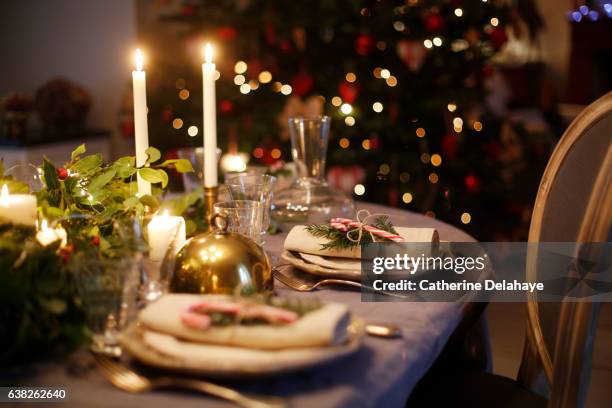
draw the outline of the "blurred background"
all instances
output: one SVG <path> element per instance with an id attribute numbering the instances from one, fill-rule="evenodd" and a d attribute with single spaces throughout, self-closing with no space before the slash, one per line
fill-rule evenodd
<path id="1" fill-rule="evenodd" d="M 136 46 L 145 53 L 150 143 L 169 157 L 176 157 L 178 148 L 202 145 L 201 47 L 205 41 L 213 41 L 219 78 L 217 82 L 219 145 L 227 159 L 221 161 L 222 172 L 253 164 L 279 171 L 291 160 L 286 125 L 288 116 L 328 113 L 333 119 L 327 166 L 328 182 L 358 199 L 406 208 L 458 225 L 480 240 L 525 240 L 539 179 L 554 146 L 571 120 L 590 102 L 612 89 L 612 2 L 603 0 L 358 0 L 267 1 L 257 0 L 91 0 L 86 2 L 74 0 L 4 0 L 0 5 L 0 154 L 6 163 L 39 162 L 43 153 L 60 164 L 78 143 L 111 157 L 134 153 L 131 81 Z M 184 187 L 176 176 L 171 187 L 179 192 Z"/>

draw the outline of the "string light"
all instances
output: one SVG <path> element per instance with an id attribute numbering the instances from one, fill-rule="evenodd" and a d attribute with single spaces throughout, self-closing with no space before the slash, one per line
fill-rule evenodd
<path id="1" fill-rule="evenodd" d="M 292 90 L 292 88 L 290 85 L 286 84 L 282 85 L 280 90 L 283 95 L 287 95 L 291 94 Z"/>
<path id="2" fill-rule="evenodd" d="M 384 79 L 388 79 L 391 75 L 390 71 L 387 69 L 382 69 L 380 72 L 380 76 Z"/>
<path id="3" fill-rule="evenodd" d="M 493 27 L 497 27 L 499 23 L 499 20 L 496 18 L 494 17 L 490 19 L 490 22 Z"/>
<path id="4" fill-rule="evenodd" d="M 239 86 L 245 83 L 246 79 L 245 76 L 241 75 L 236 75 L 234 78 L 234 84 Z"/>
<path id="5" fill-rule="evenodd" d="M 370 139 L 366 139 L 362 141 L 362 148 L 365 150 L 370 150 Z"/>
<path id="6" fill-rule="evenodd" d="M 464 212 L 461 216 L 460 218 L 462 223 L 465 224 L 467 224 L 471 222 L 471 216 L 468 212 Z"/>
<path id="7" fill-rule="evenodd" d="M 350 142 L 348 138 L 343 137 L 343 138 L 340 139 L 339 142 L 340 147 L 344 149 L 348 148 L 350 146 Z"/>
<path id="8" fill-rule="evenodd" d="M 481 122 L 477 121 L 473 124 L 474 131 L 475 130 L 479 132 L 483 129 L 483 126 Z"/>
<path id="9" fill-rule="evenodd" d="M 249 85 L 252 90 L 254 90 L 258 89 L 259 85 L 259 82 L 256 80 L 253 79 L 249 81 Z"/>
<path id="10" fill-rule="evenodd" d="M 376 48 L 381 51 L 384 51 L 387 47 L 386 43 L 383 41 L 378 41 L 376 45 Z"/>
<path id="11" fill-rule="evenodd" d="M 353 109 L 351 105 L 347 103 L 345 103 L 341 105 L 340 109 L 343 114 L 348 115 L 352 112 Z"/>
<path id="12" fill-rule="evenodd" d="M 420 157 L 422 163 L 427 164 L 430 160 L 430 155 L 426 153 L 422 153 Z"/>
<path id="13" fill-rule="evenodd" d="M 179 118 L 175 118 L 172 123 L 173 128 L 176 129 L 180 129 L 183 125 L 183 120 Z"/>
<path id="14" fill-rule="evenodd" d="M 354 117 L 350 116 L 347 116 L 345 119 L 345 124 L 348 126 L 354 126 L 355 122 L 355 121 Z"/>
<path id="15" fill-rule="evenodd" d="M 198 134 L 198 127 L 193 125 L 188 128 L 187 132 L 189 136 L 194 137 Z"/>
<path id="16" fill-rule="evenodd" d="M 189 98 L 190 94 L 188 90 L 186 89 L 182 89 L 179 93 L 179 97 L 181 100 L 185 100 Z"/>
<path id="17" fill-rule="evenodd" d="M 359 196 L 363 195 L 365 192 L 365 188 L 362 184 L 358 184 L 354 186 L 354 193 Z"/>
<path id="18" fill-rule="evenodd" d="M 263 149 L 260 147 L 258 147 L 253 150 L 253 156 L 258 159 L 260 159 L 263 157 L 264 153 Z"/>
<path id="19" fill-rule="evenodd" d="M 219 80 L 221 76 L 221 75 L 220 71 L 216 70 L 215 73 L 215 78 L 213 79 L 218 80 Z"/>
<path id="20" fill-rule="evenodd" d="M 413 198 L 412 194 L 408 192 L 407 192 L 402 195 L 402 201 L 407 204 L 411 202 L 412 202 Z"/>
<path id="21" fill-rule="evenodd" d="M 276 81 L 273 85 L 273 90 L 276 92 L 280 92 L 282 87 L 282 84 L 280 82 Z"/>
<path id="22" fill-rule="evenodd" d="M 281 157 L 281 153 L 280 149 L 276 148 L 274 148 L 273 150 L 272 148 L 271 154 L 270 152 L 272 158 L 275 159 L 279 159 Z"/>
<path id="23" fill-rule="evenodd" d="M 393 75 L 386 79 L 386 81 L 387 85 L 391 87 L 395 87 L 397 84 L 397 78 Z"/>
<path id="24" fill-rule="evenodd" d="M 435 37 L 433 40 L 433 44 L 436 46 L 440 47 L 442 45 L 442 41 L 440 37 Z"/>
<path id="25" fill-rule="evenodd" d="M 426 212 L 425 215 L 426 216 L 431 218 L 435 218 L 436 216 L 435 212 L 430 210 Z"/>
<path id="26" fill-rule="evenodd" d="M 424 39 L 424 46 L 429 49 L 433 47 L 433 44 L 431 40 L 430 39 L 426 39 L 425 41 Z"/>
<path id="27" fill-rule="evenodd" d="M 242 74 L 246 72 L 248 67 L 246 63 L 243 61 L 239 61 L 235 63 L 234 69 L 235 73 L 240 74 Z"/>
<path id="28" fill-rule="evenodd" d="M 374 104 L 373 102 L 372 108 L 374 112 L 379 113 L 383 111 L 383 104 L 379 102 L 375 102 Z"/>
<path id="29" fill-rule="evenodd" d="M 346 74 L 345 78 L 347 82 L 352 83 L 356 81 L 356 75 L 354 73 L 350 72 Z"/>
<path id="30" fill-rule="evenodd" d="M 186 84 L 186 83 L 185 79 L 181 78 L 179 78 L 175 81 L 175 85 L 178 90 L 185 88 Z"/>
<path id="31" fill-rule="evenodd" d="M 401 183 L 407 183 L 410 179 L 410 174 L 406 172 L 401 172 L 399 178 Z"/>
<path id="32" fill-rule="evenodd" d="M 395 21 L 393 25 L 393 27 L 396 31 L 400 32 L 405 30 L 405 25 L 403 22 L 399 21 Z"/>
<path id="33" fill-rule="evenodd" d="M 461 8 L 457 8 L 454 10 L 454 14 L 458 17 L 464 16 L 463 15 L 463 10 Z"/>
<path id="34" fill-rule="evenodd" d="M 243 94 L 248 94 L 251 90 L 251 86 L 250 88 L 249 84 L 243 83 L 245 84 L 240 85 L 240 92 Z"/>
<path id="35" fill-rule="evenodd" d="M 455 117 L 453 120 L 453 126 L 456 128 L 460 127 L 459 128 L 463 126 L 463 120 L 459 117 Z"/>
<path id="36" fill-rule="evenodd" d="M 447 106 L 447 108 L 449 112 L 453 112 L 457 109 L 457 105 L 454 103 L 449 103 Z"/>
<path id="37" fill-rule="evenodd" d="M 390 172 L 390 167 L 388 164 L 384 163 L 379 166 L 379 173 L 383 174 L 384 175 L 388 175 Z"/>
<path id="38" fill-rule="evenodd" d="M 428 178 L 430 182 L 430 183 L 435 184 L 438 182 L 439 178 L 437 174 L 435 173 L 430 173 L 429 177 Z"/>
<path id="39" fill-rule="evenodd" d="M 430 159 L 432 165 L 436 167 L 440 166 L 442 162 L 442 159 L 440 155 L 438 154 L 433 154 Z"/>
<path id="40" fill-rule="evenodd" d="M 268 71 L 263 71 L 259 74 L 258 78 L 261 83 L 265 84 L 269 83 L 272 79 L 272 74 Z"/>
<path id="41" fill-rule="evenodd" d="M 425 129 L 421 127 L 420 127 L 416 129 L 416 133 L 417 137 L 422 138 L 426 135 Z"/>

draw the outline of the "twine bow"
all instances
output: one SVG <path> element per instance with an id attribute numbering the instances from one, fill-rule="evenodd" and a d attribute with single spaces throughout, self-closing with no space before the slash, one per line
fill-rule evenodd
<path id="1" fill-rule="evenodd" d="M 399 235 L 381 229 L 369 224 L 370 220 L 382 217 L 388 217 L 388 215 L 379 213 L 371 214 L 368 210 L 362 209 L 357 212 L 356 220 L 353 220 L 345 218 L 335 218 L 331 219 L 330 224 L 332 227 L 340 231 L 346 232 L 347 239 L 353 242 L 360 243 L 364 232 L 365 231 L 370 234 L 373 242 L 378 242 L 376 238 L 379 237 L 396 242 L 404 242 L 404 239 Z"/>

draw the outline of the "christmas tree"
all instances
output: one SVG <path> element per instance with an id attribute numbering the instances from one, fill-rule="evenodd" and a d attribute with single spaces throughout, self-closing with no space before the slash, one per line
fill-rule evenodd
<path id="1" fill-rule="evenodd" d="M 290 159 L 286 122 L 288 115 L 321 112 L 333 118 L 328 160 L 328 180 L 359 199 L 412 209 L 479 232 L 485 229 L 491 214 L 499 214 L 515 200 L 518 207 L 507 221 L 515 224 L 531 192 L 521 200 L 513 193 L 519 180 L 515 171 L 508 176 L 507 169 L 527 160 L 525 154 L 512 155 L 513 143 L 521 136 L 490 114 L 484 102 L 486 95 L 485 81 L 495 70 L 489 61 L 507 40 L 504 26 L 509 10 L 492 0 L 442 0 L 370 1 L 336 0 L 287 1 L 240 0 L 230 1 L 183 0 L 178 10 L 164 13 L 159 19 L 181 26 L 182 40 L 201 46 L 204 40 L 213 42 L 220 51 L 217 66 L 220 75 L 217 84 L 219 144 L 225 151 L 239 150 L 250 154 L 251 162 L 269 165 Z M 150 100 L 150 132 L 155 145 L 167 149 L 178 142 L 167 137 L 169 129 L 201 123 L 201 100 L 198 86 L 190 90 L 199 97 L 190 97 L 185 83 L 200 84 L 199 70 L 169 70 Z M 182 102 L 169 107 L 167 101 L 176 99 L 177 92 Z M 193 146 L 201 144 L 201 137 L 188 140 Z M 480 237 L 494 238 L 481 232 Z"/>

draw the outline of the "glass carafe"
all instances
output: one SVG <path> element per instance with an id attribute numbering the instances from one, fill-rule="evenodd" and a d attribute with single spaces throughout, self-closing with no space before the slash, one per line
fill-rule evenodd
<path id="1" fill-rule="evenodd" d="M 331 119 L 327 116 L 315 116 L 311 117 L 293 117 L 289 119 L 289 130 L 292 147 L 292 157 L 295 163 L 297 172 L 297 180 L 289 187 L 278 192 L 275 197 L 272 213 L 274 220 L 282 224 L 301 223 L 323 223 L 334 217 L 352 217 L 354 213 L 354 205 L 353 200 L 340 191 L 330 188 L 325 180 L 325 166 Z"/>

